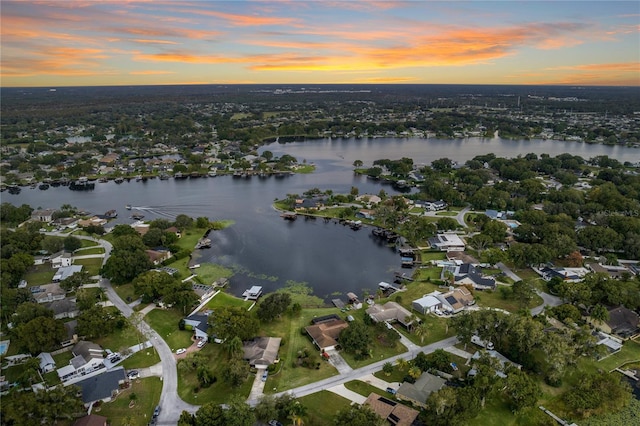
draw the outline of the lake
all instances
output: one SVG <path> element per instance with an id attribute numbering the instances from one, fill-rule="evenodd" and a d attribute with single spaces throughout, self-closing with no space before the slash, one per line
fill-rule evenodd
<path id="1" fill-rule="evenodd" d="M 212 234 L 213 248 L 200 251 L 201 261 L 214 261 L 233 268 L 236 273 L 230 281 L 231 293 L 238 294 L 253 285 L 262 285 L 267 292 L 280 287 L 290 280 L 309 283 L 316 295 L 326 300 L 337 293 L 344 294 L 351 291 L 361 295 L 364 288 L 374 293 L 380 281 L 392 282 L 394 271 L 400 270 L 400 257 L 394 250 L 373 239 L 368 227 L 355 232 L 347 227 L 319 220 L 311 221 L 300 218 L 293 222 L 283 220 L 271 205 L 274 200 L 293 193 L 299 194 L 311 188 L 330 189 L 337 193 L 347 193 L 354 185 L 360 192 L 377 194 L 382 187 L 389 194 L 397 193 L 391 186 L 353 174 L 353 160 L 362 160 L 366 166 L 376 159 L 410 157 L 418 164 L 427 164 L 436 159 L 447 157 L 461 163 L 478 155 L 492 152 L 499 156 L 512 157 L 529 153 L 548 153 L 553 156 L 566 152 L 588 158 L 604 154 L 622 161 L 640 162 L 640 150 L 617 146 L 592 145 L 557 141 L 511 141 L 487 139 L 444 140 L 434 139 L 327 139 L 283 144 L 273 143 L 264 147 L 279 156 L 285 153 L 316 165 L 317 171 L 311 174 L 300 174 L 280 179 L 273 177 L 266 179 L 240 179 L 229 176 L 196 179 L 115 183 L 97 183 L 93 191 L 70 191 L 66 186 L 44 190 L 25 188 L 17 195 L 2 193 L 2 201 L 19 205 L 25 203 L 35 208 L 57 208 L 66 203 L 97 214 L 116 208 L 120 214 L 115 223 L 131 223 L 125 204 L 131 204 L 148 219 L 163 218 L 173 219 L 178 214 L 183 213 L 193 217 L 205 216 L 213 220 L 233 219 L 236 224 L 226 229 Z"/>

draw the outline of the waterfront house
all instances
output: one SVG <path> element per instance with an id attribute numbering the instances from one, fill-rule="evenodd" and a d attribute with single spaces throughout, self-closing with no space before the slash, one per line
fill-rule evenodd
<path id="1" fill-rule="evenodd" d="M 474 298 L 470 291 L 464 287 L 461 287 L 450 290 L 449 292 L 441 294 L 436 294 L 435 297 L 442 302 L 442 308 L 450 312 L 455 313 L 462 311 L 465 307 L 473 305 L 475 303 Z"/>
<path id="2" fill-rule="evenodd" d="M 207 340 L 208 336 L 207 331 L 209 327 L 208 320 L 209 316 L 205 314 L 193 314 L 184 319 L 184 324 L 192 327 L 194 332 L 194 337 L 197 339 L 202 339 Z"/>
<path id="3" fill-rule="evenodd" d="M 409 311 L 399 304 L 393 301 L 389 301 L 383 305 L 376 304 L 368 308 L 366 312 L 373 321 L 377 323 L 380 322 L 385 322 L 390 323 L 397 322 L 401 324 L 406 328 L 408 328 L 413 324 L 412 315 Z"/>
<path id="4" fill-rule="evenodd" d="M 446 281 L 447 277 L 447 273 L 450 273 L 456 285 L 472 285 L 474 289 L 481 290 L 495 290 L 496 286 L 496 281 L 494 277 L 487 276 L 482 273 L 482 267 L 469 263 L 461 263 L 463 264 L 449 265 L 444 265 L 441 275 L 441 279 Z"/>
<path id="5" fill-rule="evenodd" d="M 334 349 L 338 344 L 338 339 L 341 331 L 348 327 L 348 323 L 335 315 L 331 315 L 325 317 L 315 318 L 312 325 L 305 327 L 305 330 L 312 340 L 315 346 L 316 346 L 322 351 Z"/>
<path id="6" fill-rule="evenodd" d="M 451 250 L 456 251 L 463 251 L 465 248 L 465 244 L 457 234 L 453 233 L 441 233 L 443 234 L 438 234 L 434 237 L 428 239 L 431 247 L 442 251 L 447 251 Z"/>
<path id="7" fill-rule="evenodd" d="M 154 250 L 145 250 L 145 252 L 150 260 L 153 264 L 154 265 L 158 265 L 167 260 L 171 257 L 171 252 L 168 250 L 161 250 L 158 249 Z"/>
<path id="8" fill-rule="evenodd" d="M 435 296 L 443 294 L 437 291 L 424 295 L 422 298 L 412 301 L 412 308 L 419 312 L 423 314 L 432 313 L 442 309 L 442 301 Z"/>
<path id="9" fill-rule="evenodd" d="M 243 359 L 249 362 L 251 367 L 266 367 L 278 361 L 278 353 L 280 345 L 282 339 L 275 337 L 256 337 L 254 340 L 243 342 Z"/>
<path id="10" fill-rule="evenodd" d="M 107 224 L 108 220 L 107 219 L 96 216 L 92 216 L 91 218 L 83 220 L 79 220 L 78 222 L 78 226 L 82 227 L 95 226 L 103 226 Z"/>
<path id="11" fill-rule="evenodd" d="M 53 214 L 58 210 L 52 209 L 38 209 L 40 210 L 36 210 L 31 213 L 31 220 L 34 221 L 48 223 L 52 221 L 53 219 Z"/>
<path id="12" fill-rule="evenodd" d="M 624 339 L 632 338 L 640 333 L 640 318 L 637 313 L 623 306 L 619 306 L 609 310 L 609 319 L 599 326 L 607 333 L 616 335 Z"/>

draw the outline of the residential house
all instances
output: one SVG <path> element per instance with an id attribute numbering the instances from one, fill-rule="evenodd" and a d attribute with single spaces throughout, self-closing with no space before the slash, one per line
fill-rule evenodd
<path id="1" fill-rule="evenodd" d="M 99 370 L 105 368 L 104 362 L 103 349 L 98 345 L 94 343 L 86 341 L 80 341 L 73 347 L 72 352 L 74 356 L 70 361 L 68 365 L 57 370 L 58 376 L 62 382 L 69 381 L 83 376 Z"/>
<path id="2" fill-rule="evenodd" d="M 252 367 L 266 367 L 275 363 L 278 359 L 278 353 L 280 345 L 282 339 L 274 337 L 258 337 L 254 339 L 243 343 L 243 350 L 244 352 L 243 359 L 247 360 Z"/>
<path id="3" fill-rule="evenodd" d="M 375 205 L 379 204 L 382 200 L 379 196 L 370 194 L 363 194 L 358 196 L 357 195 L 356 199 L 358 202 L 365 203 L 371 205 Z"/>
<path id="4" fill-rule="evenodd" d="M 40 210 L 36 210 L 31 213 L 31 220 L 34 221 L 48 223 L 52 221 L 53 219 L 53 214 L 58 210 L 52 209 L 38 209 Z"/>
<path id="5" fill-rule="evenodd" d="M 312 339 L 313 343 L 322 351 L 334 349 L 338 344 L 338 339 L 341 331 L 348 327 L 348 323 L 335 315 L 331 316 L 316 318 L 312 321 L 313 325 L 305 327 L 305 330 Z"/>
<path id="6" fill-rule="evenodd" d="M 614 334 L 624 339 L 632 338 L 640 332 L 639 326 L 640 320 L 637 313 L 623 306 L 617 307 L 609 310 L 609 319 L 600 327 L 607 333 Z"/>
<path id="7" fill-rule="evenodd" d="M 324 204 L 324 200 L 319 198 L 306 198 L 302 199 L 295 199 L 295 205 L 294 209 L 297 210 L 301 209 L 314 210 L 319 210 Z"/>
<path id="8" fill-rule="evenodd" d="M 49 259 L 53 268 L 58 268 L 66 266 L 70 266 L 72 263 L 72 254 L 64 251 L 60 251 L 51 255 Z"/>
<path id="9" fill-rule="evenodd" d="M 375 211 L 370 209 L 361 209 L 356 213 L 356 217 L 371 220 L 375 219 Z"/>
<path id="10" fill-rule="evenodd" d="M 99 160 L 99 164 L 103 166 L 113 166 L 119 159 L 119 155 L 116 153 L 109 153 L 105 155 Z"/>
<path id="11" fill-rule="evenodd" d="M 447 204 L 447 203 L 442 200 L 437 200 L 439 201 L 423 201 L 422 204 L 425 210 L 428 211 L 441 211 L 446 209 L 448 205 Z"/>
<path id="12" fill-rule="evenodd" d="M 149 258 L 151 262 L 155 265 L 159 265 L 160 264 L 171 257 L 171 252 L 168 250 L 145 250 L 145 252 Z"/>
<path id="13" fill-rule="evenodd" d="M 51 354 L 47 352 L 43 352 L 36 356 L 40 360 L 39 367 L 40 371 L 44 374 L 55 370 L 56 366 L 55 362 Z"/>
<path id="14" fill-rule="evenodd" d="M 385 322 L 389 323 L 398 322 L 407 328 L 415 321 L 412 319 L 413 315 L 405 308 L 396 302 L 390 301 L 383 305 L 375 304 L 368 308 L 366 312 L 374 322 Z"/>
<path id="15" fill-rule="evenodd" d="M 438 234 L 428 240 L 432 248 L 437 249 L 443 251 L 463 251 L 465 248 L 465 244 L 457 234 L 453 233 L 444 233 L 442 234 Z"/>
<path id="16" fill-rule="evenodd" d="M 164 230 L 164 232 L 173 233 L 179 238 L 181 238 L 182 235 L 180 229 L 174 226 L 173 226 Z"/>
<path id="17" fill-rule="evenodd" d="M 596 273 L 602 273 L 606 274 L 610 277 L 616 279 L 620 279 L 624 275 L 632 275 L 635 273 L 625 266 L 604 265 L 600 263 L 592 263 L 587 265 L 587 268 Z"/>
<path id="18" fill-rule="evenodd" d="M 83 268 L 83 265 L 72 265 L 61 267 L 57 270 L 52 279 L 53 282 L 59 282 L 64 280 L 68 278 L 76 273 L 81 272 Z"/>
<path id="19" fill-rule="evenodd" d="M 413 309 L 423 314 L 432 313 L 442 309 L 442 301 L 435 296 L 439 295 L 443 293 L 436 291 L 433 292 L 425 295 L 421 298 L 413 301 L 412 304 Z"/>
<path id="20" fill-rule="evenodd" d="M 95 226 L 103 226 L 107 224 L 109 220 L 96 216 L 94 216 L 88 219 L 78 220 L 78 226 L 82 227 Z"/>
<path id="21" fill-rule="evenodd" d="M 469 263 L 464 263 L 453 266 L 444 266 L 441 275 L 441 279 L 446 281 L 449 272 L 453 278 L 454 285 L 472 285 L 474 289 L 481 290 L 495 290 L 497 284 L 494 277 L 485 276 L 482 272 L 482 267 Z"/>
<path id="22" fill-rule="evenodd" d="M 150 227 L 151 226 L 140 221 L 138 221 L 131 225 L 141 236 L 143 236 L 149 231 Z"/>
<path id="23" fill-rule="evenodd" d="M 76 300 L 66 297 L 64 299 L 58 300 L 51 302 L 47 305 L 47 308 L 53 311 L 55 319 L 70 318 L 74 318 L 79 314 L 79 310 L 76 304 Z"/>
<path id="24" fill-rule="evenodd" d="M 63 300 L 66 295 L 66 291 L 60 287 L 60 285 L 56 283 L 53 283 L 30 288 L 33 299 L 38 303 L 49 303 L 55 301 Z"/>
<path id="25" fill-rule="evenodd" d="M 533 268 L 545 281 L 549 281 L 553 278 L 558 277 L 565 281 L 570 282 L 578 282 L 582 281 L 585 275 L 590 272 L 588 269 L 580 267 L 578 268 L 572 268 L 554 267 L 546 266 L 542 268 Z"/>
<path id="26" fill-rule="evenodd" d="M 413 383 L 403 382 L 397 391 L 396 398 L 400 400 L 408 401 L 422 408 L 426 408 L 426 401 L 430 394 L 439 390 L 444 386 L 446 381 L 443 379 L 427 372 L 425 372 Z"/>
<path id="27" fill-rule="evenodd" d="M 420 412 L 405 405 L 391 400 L 375 393 L 371 393 L 367 398 L 364 404 L 369 406 L 377 415 L 386 420 L 390 425 L 399 426 L 411 426 L 418 416 Z"/>
<path id="28" fill-rule="evenodd" d="M 190 325 L 193 329 L 195 338 L 207 340 L 208 336 L 207 331 L 209 327 L 208 320 L 209 316 L 205 314 L 193 314 L 184 319 L 185 325 Z"/>
<path id="29" fill-rule="evenodd" d="M 466 307 L 475 304 L 474 298 L 470 291 L 464 287 L 460 287 L 449 291 L 450 292 L 435 295 L 442 303 L 443 309 L 453 313 L 457 313 L 461 311 Z"/>
<path id="30" fill-rule="evenodd" d="M 124 367 L 118 367 L 113 369 L 77 382 L 75 385 L 79 387 L 81 391 L 81 397 L 83 402 L 87 407 L 98 401 L 109 402 L 119 394 L 121 386 L 127 381 Z"/>
<path id="31" fill-rule="evenodd" d="M 52 224 L 53 225 L 59 228 L 73 228 L 77 227 L 77 225 L 78 219 L 73 217 L 67 217 L 65 218 L 59 218 L 53 221 Z"/>

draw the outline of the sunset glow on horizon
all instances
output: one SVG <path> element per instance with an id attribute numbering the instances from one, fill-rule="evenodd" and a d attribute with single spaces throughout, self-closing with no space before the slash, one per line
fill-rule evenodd
<path id="1" fill-rule="evenodd" d="M 636 1 L 609 2 L 477 1 L 458 2 L 408 1 L 137 1 L 62 0 L 58 1 L 3 1 L 1 11 L 1 58 L 0 75 L 2 87 L 32 87 L 185 84 L 352 84 L 360 83 L 586 85 L 640 86 L 640 3 Z"/>

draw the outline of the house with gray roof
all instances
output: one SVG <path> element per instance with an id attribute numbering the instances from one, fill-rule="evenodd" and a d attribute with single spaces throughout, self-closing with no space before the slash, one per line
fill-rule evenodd
<path id="1" fill-rule="evenodd" d="M 453 275 L 455 285 L 472 285 L 474 289 L 481 290 L 495 290 L 497 284 L 495 278 L 483 274 L 482 268 L 471 263 L 464 263 L 457 265 L 444 266 L 441 275 L 441 279 L 446 280 L 446 273 L 449 272 Z"/>
<path id="2" fill-rule="evenodd" d="M 430 394 L 439 390 L 445 385 L 446 381 L 443 379 L 427 372 L 424 372 L 416 381 L 415 383 L 403 382 L 397 391 L 396 396 L 397 399 L 408 401 L 420 407 L 426 408 L 426 401 Z"/>
<path id="3" fill-rule="evenodd" d="M 73 318 L 77 316 L 79 312 L 75 299 L 70 298 L 66 297 L 66 298 L 59 300 L 55 300 L 47 304 L 46 307 L 54 312 L 54 319 Z"/>
<path id="4" fill-rule="evenodd" d="M 194 332 L 194 337 L 197 339 L 208 339 L 208 334 L 207 332 L 209 327 L 208 320 L 209 316 L 205 314 L 193 314 L 184 319 L 184 324 L 192 327 Z"/>
<path id="5" fill-rule="evenodd" d="M 79 341 L 73 348 L 71 353 L 75 356 L 70 360 L 68 365 L 57 370 L 58 376 L 62 382 L 69 381 L 105 368 L 103 350 L 100 346 L 94 343 L 86 341 Z"/>
<path id="6" fill-rule="evenodd" d="M 38 357 L 40 363 L 39 366 L 40 371 L 44 374 L 49 372 L 55 370 L 56 365 L 54 360 L 51 354 L 47 352 L 43 352 L 36 356 Z"/>
<path id="7" fill-rule="evenodd" d="M 74 384 L 81 389 L 81 397 L 84 404 L 88 406 L 98 401 L 109 402 L 119 394 L 120 386 L 126 382 L 126 375 L 123 367 L 119 367 L 77 382 Z"/>
<path id="8" fill-rule="evenodd" d="M 396 302 L 391 301 L 382 305 L 376 304 L 368 308 L 366 312 L 374 322 L 386 322 L 390 323 L 397 322 L 408 328 L 414 321 L 409 319 L 413 316 L 408 310 Z"/>
<path id="9" fill-rule="evenodd" d="M 262 366 L 266 367 L 274 363 L 278 358 L 278 353 L 280 345 L 282 339 L 275 337 L 258 337 L 254 339 L 243 343 L 243 359 L 247 360 L 252 367 Z"/>
<path id="10" fill-rule="evenodd" d="M 83 265 L 72 265 L 68 266 L 64 266 L 59 268 L 52 279 L 53 282 L 59 282 L 64 280 L 68 278 L 76 273 L 81 272 L 83 268 Z"/>

